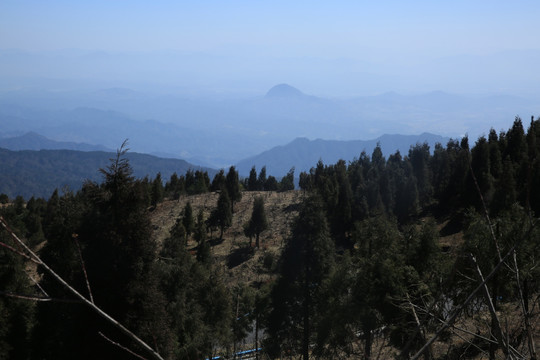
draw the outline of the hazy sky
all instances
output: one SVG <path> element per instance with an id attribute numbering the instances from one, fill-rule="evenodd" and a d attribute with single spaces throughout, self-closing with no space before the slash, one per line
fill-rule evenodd
<path id="1" fill-rule="evenodd" d="M 251 59 L 258 61 L 266 58 L 279 59 L 305 59 L 305 64 L 312 64 L 317 61 L 343 61 L 355 61 L 366 66 L 360 71 L 368 71 L 369 64 L 411 65 L 418 66 L 435 59 L 457 56 L 485 56 L 510 50 L 540 50 L 538 23 L 540 16 L 540 2 L 536 0 L 497 1 L 331 1 L 139 1 L 135 0 L 51 1 L 1 0 L 0 5 L 0 49 L 20 49 L 30 51 L 43 51 L 73 49 L 113 52 L 136 52 L 175 51 L 185 53 Z M 317 72 L 316 67 L 302 76 L 291 77 L 309 90 L 310 85 L 305 80 Z M 287 72 L 280 72 L 274 82 L 289 82 Z M 296 62 L 292 70 L 304 67 Z M 280 66 L 287 67 L 288 63 L 284 60 Z"/>

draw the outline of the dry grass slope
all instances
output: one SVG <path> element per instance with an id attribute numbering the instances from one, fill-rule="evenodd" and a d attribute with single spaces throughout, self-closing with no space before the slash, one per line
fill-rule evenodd
<path id="1" fill-rule="evenodd" d="M 223 241 L 219 243 L 219 231 L 214 231 L 208 234 L 208 239 L 212 247 L 212 253 L 216 262 L 225 274 L 226 283 L 230 286 L 241 283 L 265 282 L 270 279 L 282 248 L 290 233 L 291 224 L 298 213 L 298 207 L 304 196 L 303 191 L 271 192 L 251 192 L 243 191 L 241 200 L 234 205 L 233 225 L 224 232 Z M 217 205 L 219 193 L 207 193 L 182 197 L 178 200 L 167 200 L 157 205 L 156 209 L 150 213 L 153 225 L 153 237 L 160 243 L 169 236 L 170 231 L 177 219 L 183 215 L 183 210 L 188 201 L 192 204 L 194 217 L 202 209 L 206 220 Z M 265 202 L 265 209 L 269 225 L 268 230 L 262 233 L 260 239 L 262 248 L 258 249 L 249 248 L 249 239 L 243 234 L 243 224 L 250 219 L 253 206 L 253 199 L 258 196 L 262 196 Z M 188 249 L 195 252 L 197 244 L 192 238 L 188 240 Z"/>

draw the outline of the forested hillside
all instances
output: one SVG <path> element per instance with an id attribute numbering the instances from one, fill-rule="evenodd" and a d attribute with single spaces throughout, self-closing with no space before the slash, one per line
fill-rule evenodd
<path id="1" fill-rule="evenodd" d="M 293 166 L 298 172 L 307 171 L 319 160 L 329 163 L 333 163 L 339 160 L 352 161 L 362 150 L 371 153 L 378 144 L 384 155 L 388 156 L 398 151 L 406 154 L 411 145 L 427 143 L 432 149 L 437 142 L 445 143 L 450 139 L 427 133 L 423 133 L 419 135 L 384 135 L 372 140 L 354 140 L 348 141 L 326 140 L 319 139 L 310 141 L 306 138 L 298 138 L 286 145 L 275 147 L 260 154 L 238 162 L 236 166 L 240 174 L 247 174 L 253 165 L 260 167 L 266 166 L 269 173 L 278 176 L 284 176 Z"/>
<path id="2" fill-rule="evenodd" d="M 49 199 L 3 199 L 0 259 L 0 358 L 20 359 L 123 358 L 183 359 L 232 358 L 241 350 L 259 349 L 258 358 L 401 358 L 405 359 L 536 358 L 540 340 L 540 265 L 540 234 L 536 226 L 540 209 L 540 118 L 525 126 L 518 117 L 510 129 L 473 140 L 466 137 L 430 148 L 426 143 L 412 146 L 406 154 L 397 152 L 385 158 L 379 146 L 370 155 L 362 151 L 353 162 L 316 163 L 310 171 L 299 173 L 300 190 L 293 190 L 294 171 L 279 179 L 254 166 L 247 179 L 241 181 L 234 166 L 211 177 L 204 171 L 146 179 L 134 178 L 131 162 L 122 150 L 101 172 L 101 181 L 87 181 L 79 192 L 54 193 Z"/>
<path id="3" fill-rule="evenodd" d="M 78 191 L 82 186 L 85 180 L 99 181 L 101 177 L 99 169 L 106 167 L 111 158 L 115 157 L 115 153 L 99 151 L 45 150 L 35 151 L 12 151 L 0 148 L 0 194 L 5 194 L 12 198 L 19 195 L 27 199 L 33 196 L 47 198 L 52 194 L 55 189 L 67 187 L 73 191 Z M 159 173 L 168 178 L 174 173 L 183 174 L 189 170 L 199 170 L 209 172 L 211 176 L 215 174 L 214 170 L 193 165 L 183 160 L 175 159 L 165 159 L 145 154 L 129 153 L 127 156 L 133 168 L 134 174 L 137 178 L 154 177 Z"/>

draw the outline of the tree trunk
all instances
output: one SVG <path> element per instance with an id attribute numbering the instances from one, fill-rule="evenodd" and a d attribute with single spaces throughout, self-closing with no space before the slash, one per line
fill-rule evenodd
<path id="1" fill-rule="evenodd" d="M 364 359 L 367 360 L 371 359 L 371 352 L 372 344 L 373 340 L 372 331 L 371 329 L 367 330 L 364 330 L 365 340 L 364 355 Z"/>
<path id="2" fill-rule="evenodd" d="M 256 236 L 256 248 L 259 248 L 259 233 L 257 233 Z"/>
<path id="3" fill-rule="evenodd" d="M 259 359 L 258 344 L 258 340 L 259 322 L 259 315 L 257 311 L 256 315 L 255 326 L 255 359 L 257 360 Z"/>
<path id="4" fill-rule="evenodd" d="M 303 337 L 302 352 L 303 360 L 309 360 L 309 350 L 310 328 L 309 314 L 310 300 L 309 287 L 309 283 L 307 279 L 305 279 L 304 288 L 305 296 L 303 306 L 303 326 L 304 324 L 303 333 Z"/>

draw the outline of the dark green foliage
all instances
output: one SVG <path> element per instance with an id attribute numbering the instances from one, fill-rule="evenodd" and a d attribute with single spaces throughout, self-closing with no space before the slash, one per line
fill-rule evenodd
<path id="1" fill-rule="evenodd" d="M 433 188 L 431 184 L 431 170 L 428 165 L 430 158 L 430 152 L 428 144 L 424 142 L 424 144 L 411 147 L 409 151 L 409 160 L 412 166 L 413 172 L 417 182 L 417 187 L 419 199 L 421 205 L 427 205 L 431 200 L 433 193 Z"/>
<path id="2" fill-rule="evenodd" d="M 305 191 L 310 191 L 312 188 L 311 177 L 305 172 L 301 172 L 299 176 L 299 188 Z"/>
<path id="3" fill-rule="evenodd" d="M 279 187 L 280 191 L 285 191 L 294 190 L 294 171 L 295 171 L 294 167 L 289 170 L 289 171 L 281 180 Z"/>
<path id="4" fill-rule="evenodd" d="M 267 191 L 277 191 L 279 188 L 279 184 L 274 176 L 270 175 L 267 179 L 265 183 L 264 188 Z"/>
<path id="5" fill-rule="evenodd" d="M 233 217 L 232 210 L 231 202 L 228 195 L 227 191 L 222 191 L 218 199 L 217 206 L 212 212 L 210 216 L 209 221 L 210 226 L 217 226 L 220 230 L 220 241 L 223 237 L 223 233 L 225 229 L 231 226 Z"/>
<path id="6" fill-rule="evenodd" d="M 252 288 L 242 285 L 237 285 L 232 291 L 231 303 L 235 312 L 234 318 L 232 322 L 232 331 L 234 343 L 234 347 L 233 352 L 236 353 L 236 344 L 246 338 L 246 337 L 253 329 L 252 324 L 255 316 L 254 312 L 256 296 L 256 291 Z"/>
<path id="7" fill-rule="evenodd" d="M 255 191 L 260 190 L 259 185 L 258 179 L 257 178 L 257 174 L 255 166 L 254 165 L 250 171 L 249 177 L 247 181 L 247 190 L 250 191 Z"/>
<path id="8" fill-rule="evenodd" d="M 1 194 L 0 195 L 0 204 L 5 204 L 9 203 L 9 198 L 7 194 L 3 193 Z"/>
<path id="9" fill-rule="evenodd" d="M 183 177 L 179 178 L 176 172 L 171 175 L 171 176 L 169 181 L 165 184 L 164 191 L 164 196 L 172 198 L 174 200 L 178 200 L 181 194 L 185 193 L 185 178 Z"/>
<path id="10" fill-rule="evenodd" d="M 100 181 L 100 175 L 96 170 L 107 166 L 109 159 L 116 154 L 96 151 L 88 152 L 65 150 L 15 151 L 0 149 L 0 163 L 2 167 L 0 174 L 0 193 L 5 193 L 11 198 L 20 195 L 27 199 L 32 196 L 47 197 L 57 188 L 67 187 L 75 191 L 80 190 L 86 178 L 91 181 Z M 131 153 L 126 155 L 134 169 L 134 174 L 139 178 L 146 176 L 154 177 L 159 171 L 164 178 L 169 178 L 173 173 L 184 174 L 190 169 L 198 168 L 182 160 L 176 159 L 166 159 L 144 154 Z M 202 173 L 209 172 L 213 175 L 214 171 L 210 169 L 199 169 Z"/>
<path id="11" fill-rule="evenodd" d="M 191 202 L 188 201 L 184 208 L 182 219 L 182 224 L 185 230 L 186 234 L 186 235 L 189 239 L 190 234 L 191 235 L 195 228 L 195 224 Z"/>
<path id="12" fill-rule="evenodd" d="M 207 234 L 207 228 L 206 223 L 202 209 L 201 209 L 197 216 L 197 221 L 195 226 L 194 237 L 198 244 L 196 256 L 197 260 L 202 263 L 209 263 L 211 259 L 210 246 L 208 243 L 206 238 Z"/>
<path id="13" fill-rule="evenodd" d="M 207 241 L 207 228 L 224 230 L 231 224 L 233 203 L 240 199 L 242 187 L 235 168 L 217 174 L 211 185 L 207 172 L 190 170 L 184 176 L 173 175 L 163 187 L 161 177 L 136 179 L 122 149 L 103 172 L 103 183 L 87 181 L 78 193 L 54 190 L 49 199 L 15 197 L 12 204 L 0 207 L 0 214 L 30 246 L 43 246 L 40 253 L 44 261 L 85 296 L 89 296 L 79 250 L 87 270 L 95 303 L 155 347 L 165 358 L 196 359 L 230 354 L 250 331 L 267 336 L 262 349 L 272 357 L 289 356 L 332 358 L 372 357 L 375 332 L 385 330 L 380 336 L 407 358 L 425 343 L 425 334 L 434 333 L 452 305 L 461 304 L 479 282 L 471 254 L 486 276 L 506 251 L 519 242 L 514 258 L 520 271 L 518 282 L 512 257 L 488 282 L 489 295 L 500 313 L 516 306 L 531 312 L 540 287 L 538 230 L 532 227 L 540 210 L 540 121 L 532 119 L 526 134 L 518 117 L 509 131 L 498 134 L 493 130 L 470 146 L 468 137 L 435 146 L 432 155 L 426 144 L 411 147 L 406 157 L 397 152 L 386 159 L 378 146 L 369 157 L 365 152 L 349 164 L 342 160 L 328 166 L 319 161 L 309 173 L 301 172 L 299 184 L 306 196 L 280 258 L 272 251 L 259 256 L 257 282 L 226 289 L 223 275 L 212 256 L 211 241 Z M 98 336 L 99 332 L 145 356 L 145 352 L 110 325 L 81 305 L 52 302 L 32 303 L 0 294 L 0 359 L 131 358 L 127 353 Z M 189 201 L 166 239 L 159 246 L 153 240 L 148 206 L 164 199 L 211 190 L 220 191 L 219 201 L 206 222 L 202 208 L 195 222 Z M 0 291 L 28 295 L 44 295 L 24 276 L 25 264 L 19 256 L 0 246 Z M 275 178 L 253 168 L 243 185 L 250 191 L 286 189 L 294 188 L 294 169 L 279 184 Z M 250 221 L 244 225 L 244 234 L 259 245 L 259 235 L 268 228 L 263 197 L 255 197 Z M 68 292 L 46 273 L 39 284 L 54 298 L 70 299 Z M 255 255 L 251 248 L 241 246 L 227 257 L 231 268 Z M 463 313 L 483 317 L 487 300 L 479 292 Z M 464 231 L 464 244 L 446 243 L 443 251 L 439 245 L 439 226 L 443 236 Z M 525 337 L 521 324 L 519 330 L 510 332 L 511 342 L 523 352 Z M 191 233 L 198 244 L 196 251 L 186 248 Z M 267 276 L 278 268 L 278 278 L 265 284 Z M 496 328 L 476 330 L 489 338 Z M 4 232 L 0 232 L 0 242 L 10 241 Z M 484 204 L 488 210 L 492 228 L 485 217 Z M 8 203 L 9 197 L 0 195 L 0 203 Z"/>
<path id="14" fill-rule="evenodd" d="M 188 195 L 198 194 L 208 192 L 210 188 L 210 180 L 207 172 L 205 171 L 198 170 L 194 172 L 192 170 L 188 170 L 185 177 L 186 178 L 185 182 L 186 182 L 185 188 Z"/>
<path id="15" fill-rule="evenodd" d="M 268 178 L 267 180 L 266 170 L 266 166 L 263 166 L 260 171 L 258 177 L 257 182 L 258 180 L 258 186 L 259 190 L 264 190 L 268 191 L 270 190 L 266 187 Z"/>
<path id="16" fill-rule="evenodd" d="M 303 355 L 304 360 L 308 358 L 310 344 L 316 337 L 317 320 L 324 314 L 325 310 L 321 305 L 319 296 L 332 271 L 334 261 L 333 257 L 334 249 L 326 223 L 324 211 L 321 201 L 316 198 L 309 198 L 305 202 L 293 227 L 292 235 L 283 252 L 279 278 L 271 294 L 272 310 L 269 316 L 267 329 L 269 337 L 266 348 L 272 357 L 278 357 L 282 351 Z"/>
<path id="17" fill-rule="evenodd" d="M 26 300 L 7 296 L 7 294 L 24 295 L 34 296 L 34 293 L 28 278 L 25 272 L 25 265 L 21 257 L 4 247 L 0 247 L 0 292 L 5 293 L 0 295 L 0 359 L 27 359 L 29 355 L 32 344 L 30 336 L 32 327 L 34 320 L 34 312 L 35 304 Z M 0 230 L 0 241 L 11 246 L 16 246 L 2 227 Z"/>
<path id="18" fill-rule="evenodd" d="M 215 352 L 216 348 L 226 346 L 230 340 L 230 323 L 232 319 L 231 303 L 228 299 L 229 294 L 208 262 L 210 253 L 204 255 L 198 250 L 197 259 L 201 262 L 196 262 L 186 249 L 186 233 L 179 218 L 169 237 L 165 240 L 160 255 L 159 269 L 160 273 L 160 287 L 166 298 L 166 309 L 169 320 L 171 332 L 174 338 L 174 358 L 182 359 L 207 358 Z M 200 219 L 199 224 L 204 224 L 204 219 Z M 202 244 L 208 245 L 203 239 Z"/>
<path id="19" fill-rule="evenodd" d="M 268 228 L 268 222 L 266 216 L 264 205 L 264 199 L 261 197 L 255 197 L 253 204 L 253 208 L 251 217 L 248 223 L 244 225 L 244 234 L 250 238 L 255 235 L 256 239 L 256 247 L 259 248 L 259 242 L 260 234 Z M 250 243 L 251 246 L 251 240 Z"/>
<path id="20" fill-rule="evenodd" d="M 221 190 L 226 188 L 226 181 L 225 174 L 223 169 L 221 169 L 215 176 L 212 182 L 210 190 L 215 192 L 216 191 Z"/>
<path id="21" fill-rule="evenodd" d="M 234 203 L 240 200 L 242 196 L 239 179 L 238 173 L 233 165 L 231 166 L 227 174 L 226 179 L 226 191 L 227 191 L 231 206 L 231 210 L 234 214 Z"/>
<path id="22" fill-rule="evenodd" d="M 131 168 L 128 162 L 123 156 L 125 152 L 121 150 L 108 168 L 103 170 L 105 181 L 100 187 L 91 184 L 87 185 L 89 211 L 85 214 L 79 235 L 81 242 L 85 245 L 84 256 L 95 302 L 105 310 L 127 326 L 149 343 L 157 343 L 164 355 L 172 351 L 170 344 L 171 335 L 168 329 L 165 308 L 165 299 L 158 287 L 158 275 L 156 267 L 157 246 L 151 239 L 151 227 L 144 198 L 145 187 L 133 178 Z M 93 344 L 88 350 L 88 355 L 94 354 L 94 357 L 107 348 Z M 100 321 L 89 319 L 88 330 L 101 328 Z M 131 315 L 138 314 L 137 318 Z"/>
<path id="23" fill-rule="evenodd" d="M 156 177 L 152 182 L 151 191 L 151 203 L 154 207 L 155 206 L 164 199 L 164 192 L 163 181 L 161 177 L 161 173 L 158 173 Z"/>

